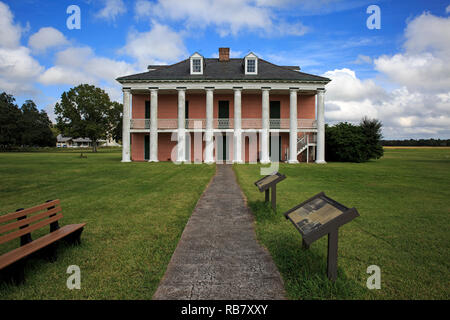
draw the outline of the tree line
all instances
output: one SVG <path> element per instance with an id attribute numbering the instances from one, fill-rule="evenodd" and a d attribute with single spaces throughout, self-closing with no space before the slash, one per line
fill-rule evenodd
<path id="1" fill-rule="evenodd" d="M 381 142 L 383 146 L 450 146 L 450 139 L 436 139 L 430 138 L 432 139 L 418 139 L 396 140 L 382 140 Z"/>
<path id="2" fill-rule="evenodd" d="M 36 105 L 32 100 L 26 100 L 19 109 L 13 96 L 4 92 L 0 94 L 0 149 L 10 149 L 16 147 L 38 147 L 55 146 L 56 138 L 52 131 L 52 124 L 47 114 L 44 110 L 39 111 Z"/>
<path id="3" fill-rule="evenodd" d="M 121 140 L 122 130 L 122 104 L 110 100 L 109 95 L 103 90 L 92 85 L 82 84 L 62 94 L 60 101 L 55 105 L 56 125 L 52 124 L 47 114 L 44 110 L 39 111 L 36 105 L 32 100 L 27 100 L 20 109 L 15 103 L 15 98 L 11 95 L 4 92 L 0 94 L 0 149 L 7 150 L 19 147 L 47 147 L 56 145 L 56 137 L 58 133 L 75 138 L 89 138 L 93 143 L 93 152 L 97 152 L 98 140 L 111 138 L 117 142 Z"/>

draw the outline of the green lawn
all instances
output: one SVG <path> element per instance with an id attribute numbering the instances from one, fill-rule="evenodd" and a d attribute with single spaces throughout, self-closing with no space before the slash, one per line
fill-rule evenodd
<path id="1" fill-rule="evenodd" d="M 61 198 L 64 218 L 60 221 L 61 225 L 84 222 L 88 223 L 82 235 L 82 245 L 74 247 L 59 245 L 58 260 L 54 263 L 36 259 L 28 262 L 25 272 L 26 284 L 16 287 L 0 283 L 0 299 L 151 299 L 165 270 L 193 208 L 215 171 L 215 167 L 206 165 L 175 165 L 171 163 L 120 163 L 121 154 L 119 149 L 107 149 L 95 154 L 83 149 L 86 158 L 79 158 L 80 151 L 57 150 L 45 153 L 0 153 L 0 214 L 5 214 L 21 207 L 30 207 L 51 199 Z M 81 290 L 69 290 L 66 286 L 68 265 L 78 265 L 81 270 Z M 0 254 L 17 245 L 16 241 L 0 246 Z"/>
<path id="2" fill-rule="evenodd" d="M 387 149 L 382 159 L 359 164 L 349 163 L 330 163 L 326 165 L 302 164 L 296 166 L 282 164 L 279 171 L 288 177 L 277 186 L 278 213 L 274 214 L 263 202 L 264 194 L 258 192 L 253 182 L 260 178 L 260 165 L 234 165 L 238 180 L 256 217 L 256 229 L 259 240 L 269 251 L 282 275 L 289 298 L 294 299 L 449 299 L 450 267 L 450 149 Z M 339 236 L 338 280 L 333 284 L 326 279 L 326 259 L 327 241 L 325 237 L 312 244 L 310 250 L 301 250 L 301 236 L 291 223 L 281 213 L 321 191 L 350 207 L 356 207 L 361 216 L 341 228 Z M 381 268 L 381 290 L 368 290 L 366 286 L 366 268 L 373 263 Z"/>

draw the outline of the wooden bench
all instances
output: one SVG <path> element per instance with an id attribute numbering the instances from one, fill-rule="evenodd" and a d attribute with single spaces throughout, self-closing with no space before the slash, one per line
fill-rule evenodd
<path id="1" fill-rule="evenodd" d="M 24 282 L 24 268 L 26 259 L 36 253 L 43 254 L 49 261 L 56 261 L 56 246 L 58 241 L 63 239 L 69 243 L 74 244 L 79 244 L 81 234 L 86 223 L 67 225 L 59 228 L 58 220 L 63 217 L 59 200 L 50 200 L 45 203 L 28 209 L 19 209 L 15 212 L 0 216 L 0 245 L 16 239 L 20 238 L 20 247 L 14 249 L 0 256 L 0 271 L 17 284 Z M 50 233 L 49 233 L 32 241 L 31 233 L 48 225 L 50 225 Z"/>

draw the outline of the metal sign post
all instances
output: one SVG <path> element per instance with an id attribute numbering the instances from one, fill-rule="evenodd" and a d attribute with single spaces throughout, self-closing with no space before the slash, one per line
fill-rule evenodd
<path id="1" fill-rule="evenodd" d="M 276 185 L 280 182 L 286 178 L 286 176 L 278 172 L 275 172 L 270 175 L 268 175 L 259 180 L 254 183 L 258 188 L 260 192 L 266 191 L 265 192 L 265 202 L 269 202 L 269 190 L 271 187 L 271 205 L 274 211 L 276 211 Z"/>
<path id="2" fill-rule="evenodd" d="M 338 238 L 339 227 L 349 222 L 360 215 L 354 207 L 350 209 L 334 200 L 328 197 L 322 192 L 316 195 L 284 213 L 285 217 L 293 223 L 302 236 L 302 247 L 307 250 L 313 242 L 328 234 L 327 274 L 329 279 L 335 281 L 337 277 Z"/>

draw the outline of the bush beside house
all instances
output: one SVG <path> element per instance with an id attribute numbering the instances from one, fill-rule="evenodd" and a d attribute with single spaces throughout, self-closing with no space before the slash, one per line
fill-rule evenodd
<path id="1" fill-rule="evenodd" d="M 381 143 L 381 129 L 382 125 L 380 121 L 373 119 L 364 118 L 359 125 L 355 125 L 345 122 L 330 126 L 326 125 L 325 144 L 326 152 L 325 152 L 327 161 L 353 162 L 363 162 L 372 159 L 378 159 L 383 156 L 383 149 Z"/>

